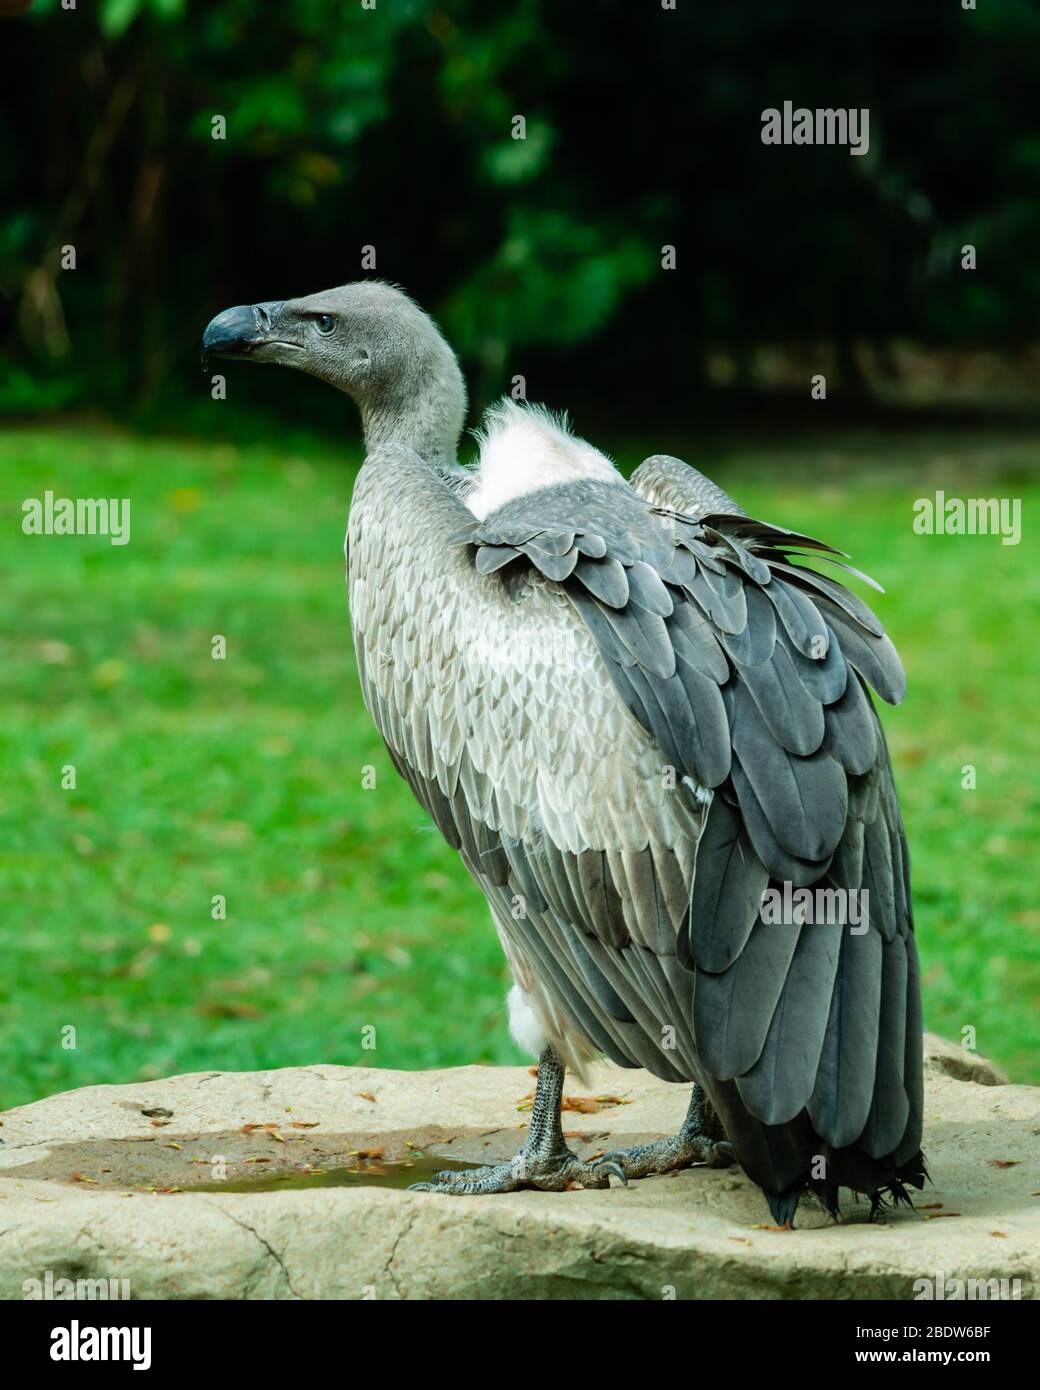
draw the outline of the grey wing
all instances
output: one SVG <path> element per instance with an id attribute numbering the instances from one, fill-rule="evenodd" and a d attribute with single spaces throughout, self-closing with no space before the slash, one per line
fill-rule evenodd
<path id="1" fill-rule="evenodd" d="M 631 486 L 651 504 L 713 523 L 729 542 L 766 558 L 771 579 L 754 594 L 756 612 L 736 645 L 722 636 L 735 669 L 726 693 L 736 756 L 731 784 L 715 802 L 702 844 L 686 960 L 708 986 L 698 989 L 697 1031 L 707 1057 L 721 1076 L 735 1076 L 741 1097 L 755 1115 L 772 1124 L 788 1120 L 805 1104 L 817 1132 L 838 1147 L 856 1142 L 873 1159 L 894 1153 L 897 1165 L 911 1161 L 920 1144 L 922 1109 L 920 988 L 910 895 L 909 856 L 885 739 L 865 689 L 868 683 L 892 704 L 901 701 L 905 687 L 901 667 L 874 614 L 856 596 L 830 578 L 796 564 L 796 551 L 812 550 L 828 558 L 838 553 L 801 535 L 755 522 L 712 482 L 675 459 L 655 455 L 636 469 Z M 751 962 L 746 968 L 767 1004 L 757 1009 L 738 1006 L 740 983 L 733 970 L 763 934 L 760 920 L 748 932 L 749 909 L 766 865 L 774 887 L 779 879 L 806 886 L 824 869 L 823 887 L 860 891 L 869 902 L 869 931 L 802 930 L 790 955 L 775 945 L 773 970 L 762 995 Z M 817 809 L 831 803 L 831 825 L 841 825 L 841 788 L 829 763 L 838 762 L 847 782 L 844 827 L 830 857 L 805 866 L 802 854 L 826 850 L 833 833 L 809 845 L 809 818 L 790 794 L 816 777 Z M 826 654 L 812 650 L 812 631 L 827 633 Z M 763 660 L 773 630 L 780 639 Z M 761 1021 L 771 1011 L 764 1040 Z"/>
<path id="2" fill-rule="evenodd" d="M 711 479 L 676 457 L 667 455 L 652 455 L 642 462 L 630 478 L 631 486 L 638 494 L 655 506 L 683 513 L 695 519 L 711 514 L 743 515 L 743 509 Z"/>
<path id="3" fill-rule="evenodd" d="M 906 845 L 884 737 L 865 686 L 867 680 L 889 701 L 902 699 L 904 674 L 874 613 L 840 584 L 796 563 L 805 549 L 830 560 L 838 552 L 805 536 L 746 518 L 702 487 L 689 499 L 676 493 L 678 461 L 666 461 L 672 492 L 639 502 L 627 490 L 600 484 L 560 488 L 513 503 L 467 531 L 477 567 L 553 580 L 563 588 L 594 639 L 613 685 L 633 717 L 652 737 L 678 788 L 694 788 L 711 809 L 698 833 L 692 881 L 677 846 L 654 844 L 615 871 L 609 853 L 596 885 L 609 902 L 619 898 L 636 924 L 597 919 L 581 886 L 549 902 L 550 919 L 528 923 L 528 936 L 550 931 L 558 940 L 540 943 L 548 969 L 563 959 L 576 961 L 600 1017 L 628 1018 L 646 1034 L 634 1057 L 663 1076 L 676 1067 L 706 1082 L 732 1127 L 751 1119 L 768 1128 L 806 1120 L 828 1147 L 860 1150 L 838 1167 L 851 1186 L 880 1187 L 869 1160 L 890 1160 L 887 1171 L 914 1157 L 920 1140 L 920 1021 Z M 786 903 L 784 889 L 812 889 L 826 920 L 776 923 L 762 909 L 766 889 Z M 766 1151 L 758 1170 L 780 1188 L 791 1166 Z M 556 864 L 556 849 L 541 846 L 532 869 Z M 771 1142 L 752 1125 L 747 1148 Z M 864 921 L 839 919 L 864 908 Z"/>

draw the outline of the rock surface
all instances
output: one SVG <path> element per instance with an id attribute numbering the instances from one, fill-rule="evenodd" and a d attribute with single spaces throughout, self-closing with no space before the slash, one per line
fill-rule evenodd
<path id="1" fill-rule="evenodd" d="M 494 1161 L 516 1152 L 526 1121 L 522 1105 L 534 1086 L 527 1068 L 468 1067 L 424 1074 L 326 1065 L 257 1073 L 199 1073 L 134 1085 L 86 1087 L 7 1112 L 0 1121 L 0 1298 L 21 1299 L 40 1285 L 71 1296 L 75 1281 L 110 1280 L 130 1298 L 316 1299 L 697 1298 L 912 1298 L 917 1278 L 1019 1279 L 1021 1298 L 1040 1298 L 1040 1088 L 1007 1085 L 991 1065 L 939 1039 L 926 1038 L 926 1152 L 934 1184 L 918 1197 L 918 1209 L 867 1224 L 866 1208 L 845 1195 L 846 1222 L 836 1226 L 804 1200 L 796 1232 L 772 1231 L 762 1195 L 738 1170 L 695 1170 L 602 1190 L 455 1198 L 378 1186 L 314 1187 L 250 1192 L 189 1190 L 225 1176 L 228 1183 L 315 1168 L 358 1167 L 411 1179 L 417 1152 L 468 1161 Z M 675 1131 L 686 1112 L 687 1090 L 603 1064 L 595 1076 L 600 1108 L 564 1114 L 570 1144 L 581 1157 Z M 382 1149 L 381 1162 L 357 1154 Z"/>

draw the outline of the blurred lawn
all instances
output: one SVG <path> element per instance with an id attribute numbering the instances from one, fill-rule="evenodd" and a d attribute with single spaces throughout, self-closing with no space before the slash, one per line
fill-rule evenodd
<path id="1" fill-rule="evenodd" d="M 411 1067 L 519 1060 L 503 1022 L 506 974 L 482 899 L 394 773 L 359 700 L 346 611 L 341 546 L 356 455 L 325 444 L 237 448 L 79 432 L 23 430 L 0 436 L 4 489 L 0 855 L 0 1108 L 67 1087 L 202 1069 L 248 1069 L 329 1061 Z M 686 455 L 719 476 L 754 514 L 829 538 L 890 591 L 877 604 L 911 676 L 908 703 L 885 714 L 910 833 L 929 1026 L 955 1039 L 972 1026 L 978 1046 L 1021 1080 L 1040 1081 L 1040 796 L 1037 777 L 1038 571 L 1028 558 L 1040 487 L 1031 479 L 1036 440 L 998 447 L 952 437 L 854 438 L 806 447 L 691 446 Z M 1013 548 L 992 537 L 916 537 L 911 530 L 912 500 L 939 487 L 952 494 L 1022 496 L 1025 540 Z M 104 537 L 39 538 L 21 534 L 21 502 L 50 488 L 59 496 L 131 497 L 132 543 L 113 548 Z M 978 790 L 961 790 L 962 764 L 977 766 Z M 213 634 L 227 636 L 227 660 L 210 658 Z M 211 919 L 212 895 L 227 896 L 227 920 Z M 61 790 L 60 769 L 75 764 L 77 790 Z M 365 1025 L 375 1025 L 377 1050 L 362 1050 Z M 361 788 L 366 764 L 377 769 L 377 789 Z M 75 1028 L 75 1050 L 61 1045 L 67 1026 Z"/>

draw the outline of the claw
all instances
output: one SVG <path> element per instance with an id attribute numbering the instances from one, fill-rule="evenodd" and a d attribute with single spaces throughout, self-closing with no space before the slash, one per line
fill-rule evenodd
<path id="1" fill-rule="evenodd" d="M 593 1172 L 598 1175 L 605 1175 L 608 1179 L 608 1186 L 610 1175 L 618 1178 L 622 1186 L 627 1186 L 628 1178 L 622 1166 L 617 1160 L 617 1156 L 608 1153 L 593 1164 Z"/>
<path id="2" fill-rule="evenodd" d="M 696 1133 L 653 1142 L 626 1150 L 616 1150 L 605 1153 L 592 1167 L 596 1174 L 613 1173 L 624 1182 L 654 1175 L 671 1173 L 699 1164 L 712 1168 L 725 1168 L 737 1161 L 732 1146 L 726 1141 L 714 1142 L 702 1134 Z"/>
<path id="3" fill-rule="evenodd" d="M 431 1179 L 410 1185 L 408 1190 L 458 1196 L 514 1192 L 525 1188 L 556 1192 L 577 1188 L 609 1188 L 611 1176 L 617 1178 L 621 1185 L 627 1185 L 628 1179 L 621 1153 L 604 1155 L 595 1163 L 583 1163 L 568 1151 L 544 1157 L 520 1154 L 514 1160 L 494 1165 L 483 1165 L 464 1170 L 450 1170 L 433 1175 Z"/>

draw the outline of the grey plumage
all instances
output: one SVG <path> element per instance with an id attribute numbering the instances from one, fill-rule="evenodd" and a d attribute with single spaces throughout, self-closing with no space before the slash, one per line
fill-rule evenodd
<path id="1" fill-rule="evenodd" d="M 842 939 L 841 925 L 827 921 L 799 931 L 782 992 L 775 1007 L 763 1047 L 755 1063 L 738 1078 L 739 1093 L 751 1112 L 768 1124 L 784 1124 L 796 1118 L 813 1093 L 826 1033 Z"/>
<path id="2" fill-rule="evenodd" d="M 873 1190 L 900 1180 L 890 1154 L 874 1152 L 898 1127 L 900 1143 L 916 1115 L 894 1057 L 905 1057 L 906 981 L 882 964 L 882 945 L 909 932 L 905 867 L 891 847 L 900 843 L 895 798 L 876 718 L 858 674 L 849 670 L 842 635 L 854 630 L 849 661 L 878 675 L 890 696 L 898 693 L 901 674 L 872 617 L 837 599 L 837 586 L 805 584 L 771 527 L 758 554 L 749 522 L 709 553 L 724 556 L 722 573 L 699 565 L 696 548 L 684 548 L 696 570 L 676 569 L 668 552 L 676 538 L 643 499 L 609 485 L 591 483 L 547 489 L 455 534 L 479 573 L 482 550 L 511 526 L 519 561 L 549 580 L 544 555 L 563 548 L 532 543 L 542 527 L 565 537 L 587 525 L 606 541 L 605 557 L 576 564 L 550 591 L 566 599 L 593 640 L 618 695 L 680 778 L 673 798 L 692 813 L 683 777 L 717 794 L 696 844 L 696 871 L 675 870 L 686 892 L 668 902 L 662 864 L 677 865 L 676 846 L 654 840 L 623 855 L 604 855 L 596 895 L 574 883 L 574 847 L 521 836 L 518 848 L 564 930 L 532 913 L 509 930 L 517 950 L 533 952 L 564 1006 L 575 991 L 612 1037 L 606 1050 L 670 1078 L 678 1072 L 700 1080 L 712 1098 L 772 1129 L 801 1120 L 804 1143 L 830 1146 L 840 1182 L 843 1150 L 869 1142 L 848 1168 L 859 1181 L 877 1165 Z M 763 888 L 782 881 L 869 891 L 872 915 L 865 937 L 835 925 L 768 926 L 758 918 Z M 696 975 L 690 1016 L 664 960 L 674 960 Z M 769 1192 L 788 1169 L 753 1171 L 759 1131 L 739 1156 Z M 592 808 L 606 847 L 617 825 L 615 804 Z M 675 1017 L 684 1023 L 671 1056 L 662 1053 L 657 1034 Z M 607 891 L 623 914 L 589 910 Z M 724 537 L 725 520 L 687 538 L 707 546 L 708 532 Z M 581 701 L 562 707 L 586 729 Z M 610 574 L 609 582 L 589 581 L 582 565 Z M 900 997 L 881 1003 L 886 978 Z M 733 1080 L 736 1095 L 717 1089 Z"/>
<path id="3" fill-rule="evenodd" d="M 763 894 L 769 884 L 769 874 L 753 849 L 739 812 L 720 796 L 713 801 L 698 848 L 697 866 L 691 893 L 688 930 L 679 932 L 676 952 L 685 968 L 699 968 L 714 975 L 725 972 L 741 954 L 757 919 Z"/>
<path id="4" fill-rule="evenodd" d="M 868 1119 L 874 1088 L 879 1036 L 883 946 L 880 936 L 872 930 L 858 937 L 847 931 L 842 935 L 841 952 L 815 1085 L 806 1107 L 816 1130 L 837 1148 L 853 1145 L 862 1134 Z"/>
<path id="5" fill-rule="evenodd" d="M 319 372 L 359 398 L 370 448 L 354 490 L 347 544 L 351 611 L 363 697 L 397 767 L 485 893 L 512 967 L 539 990 L 547 1015 L 622 1066 L 642 1065 L 664 1079 L 698 1081 L 746 1170 L 765 1190 L 778 1221 L 787 1219 L 808 1185 L 833 1209 L 840 1184 L 878 1195 L 921 1180 L 921 1010 L 905 841 L 883 735 L 864 683 L 892 702 L 903 697 L 904 677 L 894 649 L 863 600 L 801 562 L 840 553 L 803 535 L 752 520 L 717 486 L 676 459 L 654 455 L 631 480 L 569 480 L 508 500 L 480 521 L 468 511 L 453 459 L 464 398 L 449 348 L 413 305 L 393 333 L 412 337 L 409 381 L 422 398 L 418 423 L 394 383 L 337 375 L 324 358 Z M 763 891 L 787 884 L 870 894 L 870 918 L 862 935 L 836 924 L 774 924 L 763 919 Z M 386 360 L 370 288 L 361 298 L 376 338 L 363 344 L 370 362 Z M 393 320 L 396 293 L 382 286 L 384 314 Z M 331 306 L 357 286 L 312 298 Z M 822 1152 L 828 1168 L 821 1178 L 812 1165 Z M 451 405 L 434 408 L 437 389 Z"/>

